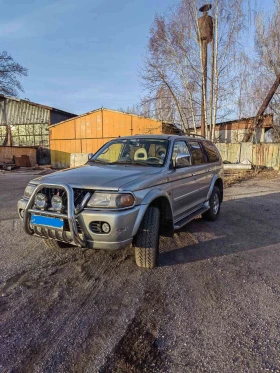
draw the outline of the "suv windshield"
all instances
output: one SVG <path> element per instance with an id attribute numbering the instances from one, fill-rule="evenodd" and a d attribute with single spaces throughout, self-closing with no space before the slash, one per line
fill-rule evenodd
<path id="1" fill-rule="evenodd" d="M 134 139 L 117 139 L 106 144 L 91 158 L 89 162 L 116 164 L 135 164 L 153 166 L 163 166 L 166 158 L 169 144 L 168 140 L 142 138 Z"/>

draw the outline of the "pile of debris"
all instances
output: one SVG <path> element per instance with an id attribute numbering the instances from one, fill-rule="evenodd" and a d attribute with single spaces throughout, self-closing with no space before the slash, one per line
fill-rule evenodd
<path id="1" fill-rule="evenodd" d="M 25 155 L 21 155 L 20 157 L 14 156 L 13 157 L 12 161 L 8 161 L 6 162 L 0 163 L 0 169 L 11 171 L 14 169 L 21 167 L 31 167 L 29 156 Z"/>
<path id="2" fill-rule="evenodd" d="M 47 165 L 41 166 L 37 165 L 33 167 L 32 167 L 29 156 L 27 155 L 22 155 L 19 157 L 15 156 L 14 155 L 12 160 L 10 161 L 0 162 L 0 170 L 7 171 L 11 171 L 15 170 L 17 172 L 25 172 L 29 170 L 35 171 L 39 171 L 35 174 L 45 174 L 49 173 L 54 172 L 52 169 L 52 165 Z"/>

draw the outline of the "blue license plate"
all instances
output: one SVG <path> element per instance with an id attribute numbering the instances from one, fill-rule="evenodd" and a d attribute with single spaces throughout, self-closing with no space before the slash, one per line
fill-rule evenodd
<path id="1" fill-rule="evenodd" d="M 62 229 L 64 224 L 63 219 L 56 218 L 44 216 L 34 215 L 32 213 L 31 218 L 31 222 L 29 222 L 33 225 L 36 225 L 49 227 L 51 228 Z"/>

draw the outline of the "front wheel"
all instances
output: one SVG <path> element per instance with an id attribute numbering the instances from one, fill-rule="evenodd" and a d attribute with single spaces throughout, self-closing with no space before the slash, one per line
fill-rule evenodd
<path id="1" fill-rule="evenodd" d="M 153 268 L 157 266 L 159 253 L 159 232 L 160 212 L 157 207 L 149 206 L 145 214 L 135 239 L 135 257 L 136 263 L 138 267 L 147 268 Z"/>
<path id="2" fill-rule="evenodd" d="M 210 208 L 209 210 L 202 214 L 202 217 L 206 220 L 210 221 L 214 221 L 217 220 L 220 212 L 220 205 L 221 199 L 220 192 L 219 188 L 215 186 L 213 189 L 211 196 L 209 200 Z"/>

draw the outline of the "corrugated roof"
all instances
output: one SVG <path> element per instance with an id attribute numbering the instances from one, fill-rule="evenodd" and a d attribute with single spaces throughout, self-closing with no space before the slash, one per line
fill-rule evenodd
<path id="1" fill-rule="evenodd" d="M 20 101 L 12 100 L 6 101 L 0 101 L 0 124 L 7 124 L 11 125 L 16 124 L 31 124 L 38 123 L 36 124 L 42 123 L 49 124 L 50 111 L 46 108 L 38 106 L 30 105 L 29 101 L 25 101 L 19 100 Z M 4 105 L 6 105 L 6 119 L 4 113 Z"/>
<path id="2" fill-rule="evenodd" d="M 216 126 L 220 126 L 222 125 L 235 123 L 245 121 L 251 121 L 255 119 L 254 115 L 253 117 L 248 117 L 232 120 L 227 121 L 223 122 L 216 123 Z M 265 114 L 261 117 L 264 119 L 269 118 L 271 118 L 271 125 L 273 122 L 273 114 Z"/>
<path id="3" fill-rule="evenodd" d="M 63 110 L 62 110 L 52 107 L 45 105 L 40 104 L 32 102 L 32 101 L 25 100 L 16 98 L 17 97 L 12 97 L 1 94 L 0 95 L 0 101 L 1 103 L 1 98 L 9 100 L 9 102 L 13 101 L 14 102 L 19 102 L 26 103 L 30 105 L 46 109 L 50 111 L 54 111 L 71 115 L 75 116 L 77 115 Z"/>

